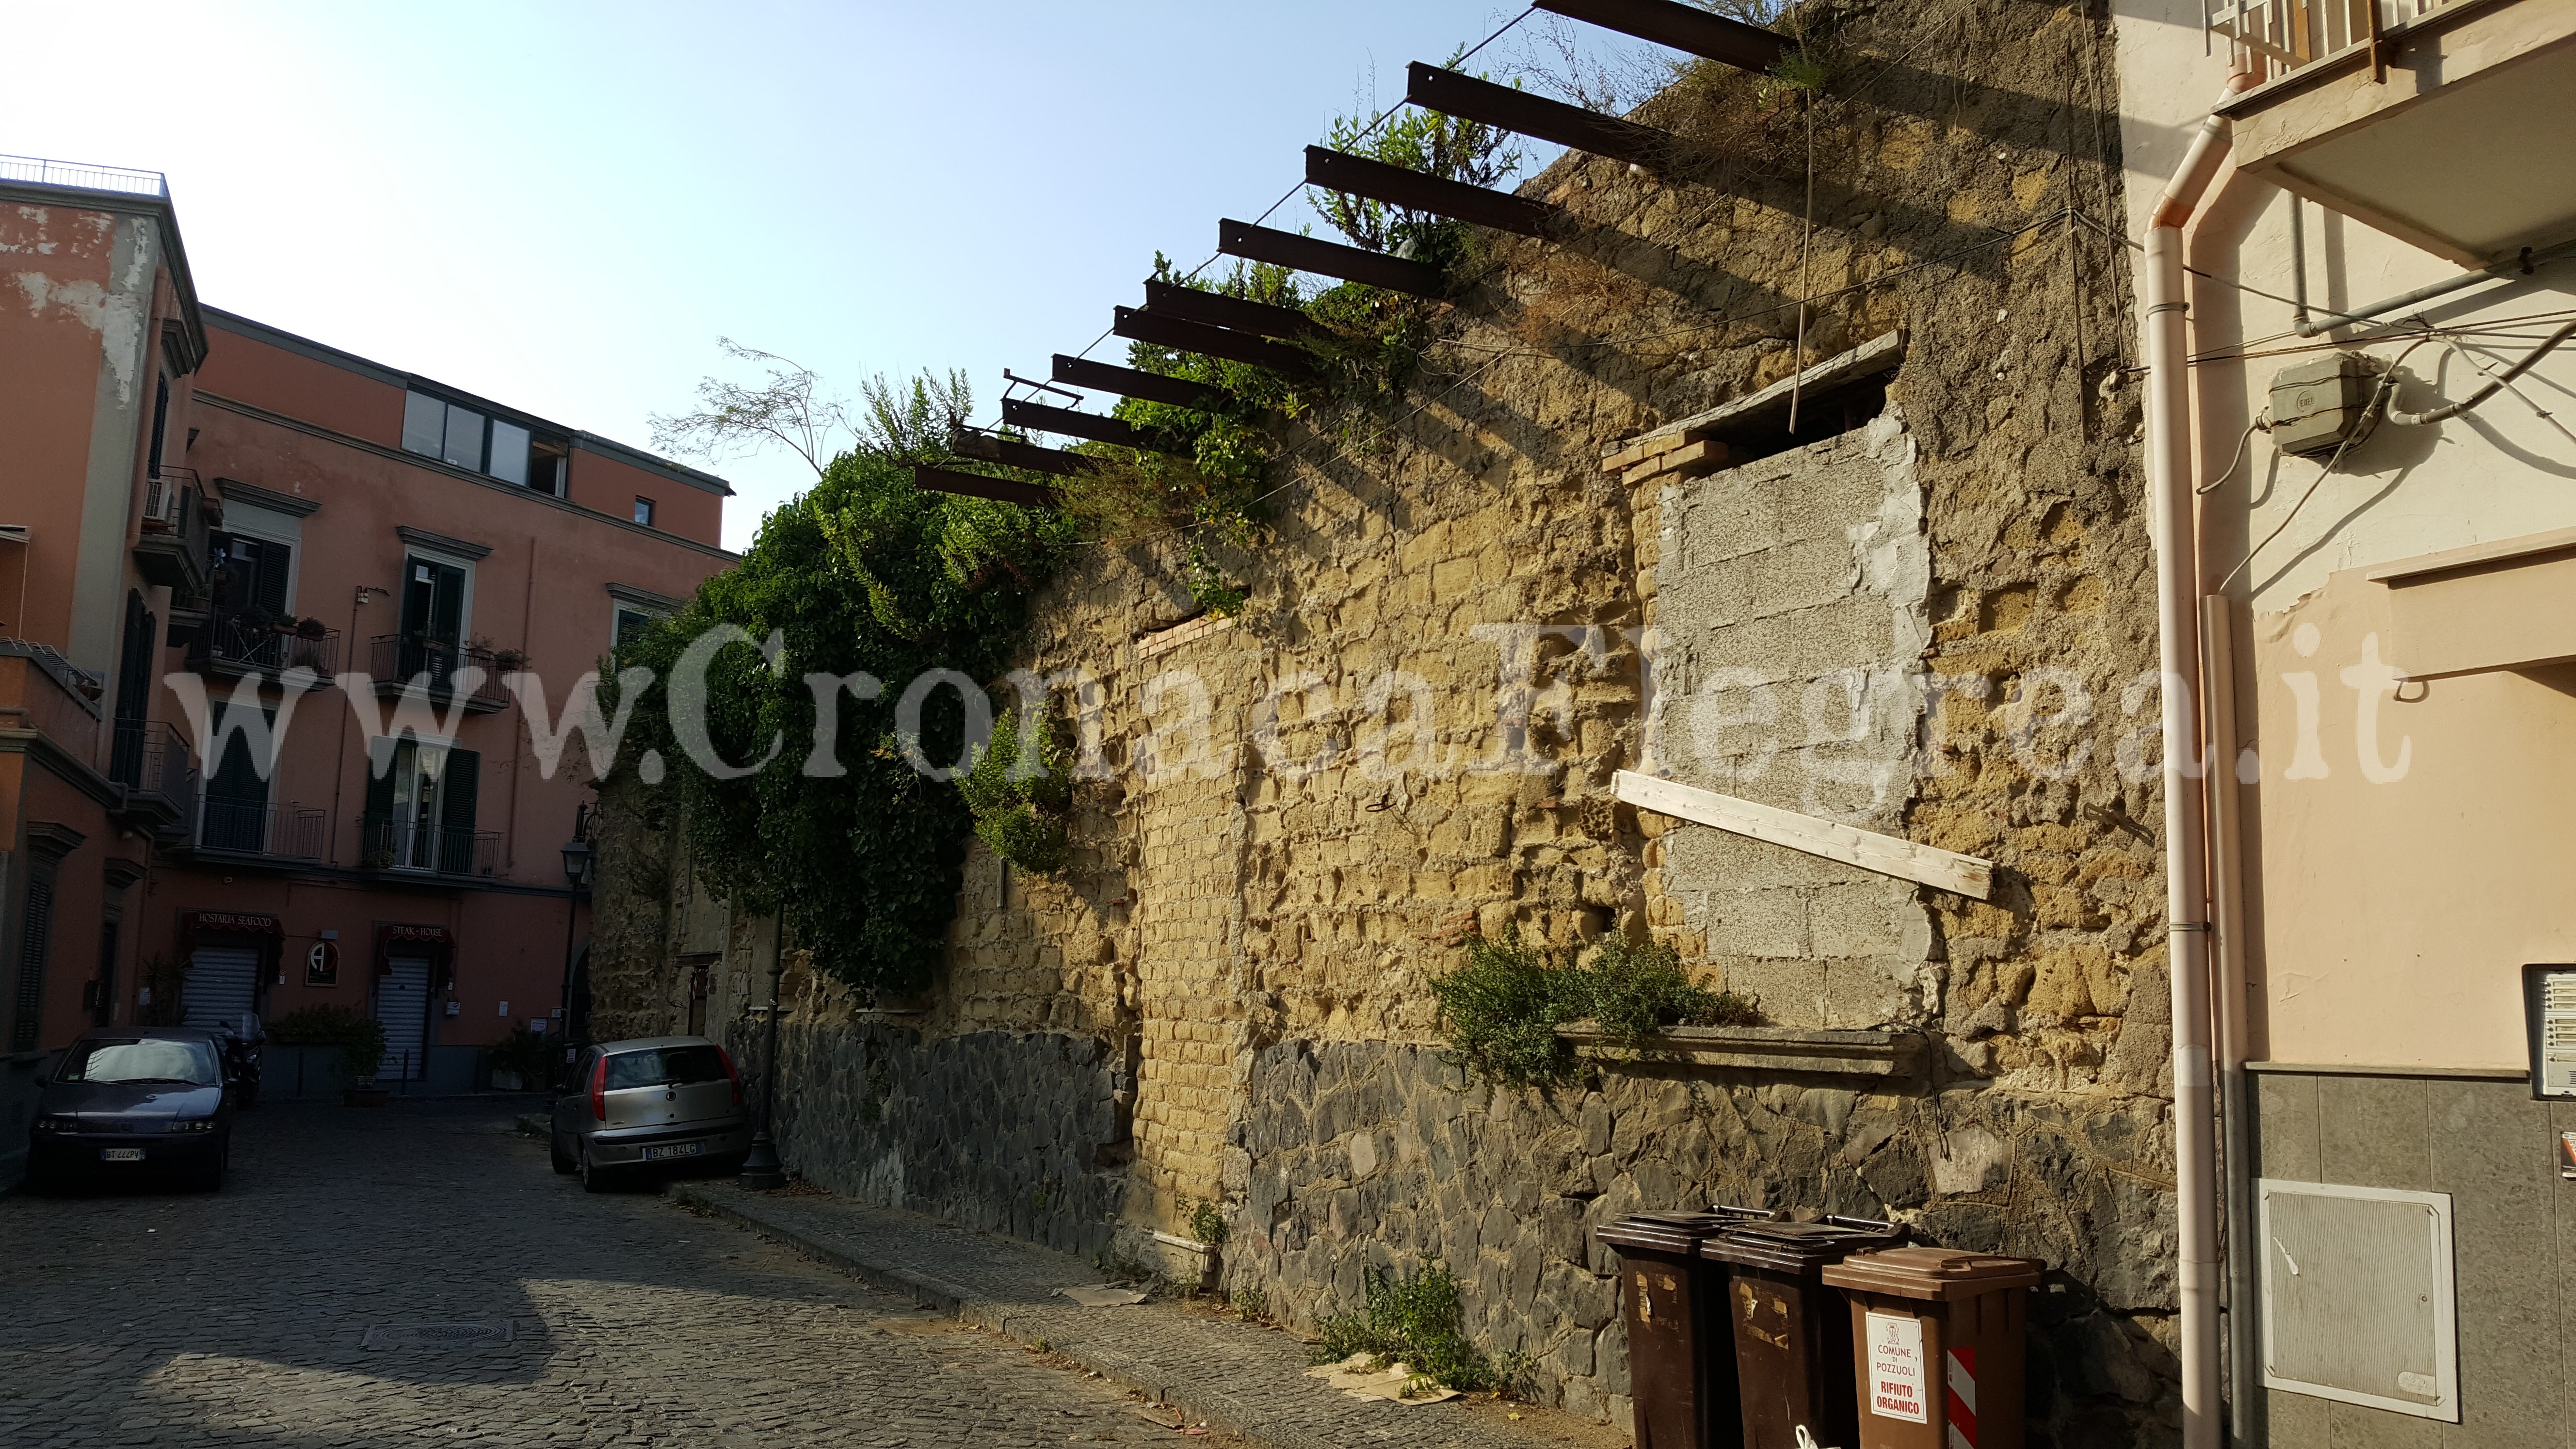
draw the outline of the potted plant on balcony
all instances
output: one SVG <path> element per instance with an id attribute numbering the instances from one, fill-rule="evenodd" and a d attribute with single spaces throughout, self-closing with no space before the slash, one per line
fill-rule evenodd
<path id="1" fill-rule="evenodd" d="M 528 666 L 529 658 L 525 652 L 514 648 L 502 648 L 492 651 L 493 670 L 497 674 L 505 674 L 522 671 Z"/>

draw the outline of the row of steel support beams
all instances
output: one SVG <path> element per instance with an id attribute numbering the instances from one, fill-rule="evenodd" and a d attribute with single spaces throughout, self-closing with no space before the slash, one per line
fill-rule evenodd
<path id="1" fill-rule="evenodd" d="M 1322 330 L 1307 314 L 1298 309 L 1257 302 L 1166 282 L 1146 281 L 1146 312 L 1273 338 L 1293 338 L 1316 334 Z"/>
<path id="2" fill-rule="evenodd" d="M 1087 456 L 961 429 L 952 433 L 950 440 L 951 450 L 962 457 L 1027 470 L 1063 476 L 1071 476 L 1096 470 L 1100 462 Z"/>
<path id="3" fill-rule="evenodd" d="M 1082 438 L 1145 451 L 1171 452 L 1156 435 L 1121 420 L 1023 400 L 1005 398 L 1001 404 L 1004 425 Z"/>
<path id="4" fill-rule="evenodd" d="M 1119 307 L 1114 310 L 1113 333 L 1120 337 L 1177 350 L 1241 362 L 1293 377 L 1307 377 L 1315 371 L 1314 358 L 1304 351 L 1248 333 L 1147 310 Z"/>

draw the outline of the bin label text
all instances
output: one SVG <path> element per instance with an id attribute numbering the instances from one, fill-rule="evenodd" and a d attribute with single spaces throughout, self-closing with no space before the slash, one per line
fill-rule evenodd
<path id="1" fill-rule="evenodd" d="M 1870 1412 L 1878 1416 L 1920 1424 L 1929 1422 L 1921 1321 L 1913 1316 L 1867 1312 L 1865 1330 L 1869 1348 L 1868 1383 Z"/>

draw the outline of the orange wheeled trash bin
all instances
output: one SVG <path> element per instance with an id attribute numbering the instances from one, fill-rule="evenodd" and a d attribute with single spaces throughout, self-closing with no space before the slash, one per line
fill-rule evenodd
<path id="1" fill-rule="evenodd" d="M 1939 1248 L 1911 1247 L 1856 1254 L 1823 1271 L 1823 1282 L 1848 1297 L 1860 1419 L 1856 1449 L 2023 1449 L 2027 1292 L 2045 1272 L 2040 1262 Z"/>

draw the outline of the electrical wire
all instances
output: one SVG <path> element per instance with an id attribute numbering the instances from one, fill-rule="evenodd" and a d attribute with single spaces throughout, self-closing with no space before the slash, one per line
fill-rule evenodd
<path id="1" fill-rule="evenodd" d="M 2255 432 L 2267 428 L 2268 417 L 2258 415 L 2247 427 L 2241 436 L 2233 457 L 2227 469 L 2213 481 L 2195 488 L 2196 495 L 2205 496 L 2215 492 L 2229 480 L 2246 458 L 2249 441 Z"/>
<path id="2" fill-rule="evenodd" d="M 2224 593 L 2260 552 L 2284 532 L 2326 479 L 2331 476 L 2343 457 L 2367 430 L 2358 427 L 2343 439 L 2318 475 L 2270 532 L 2254 545 L 2217 585 L 2215 592 Z M 2414 350 L 2436 339 L 2426 336 L 2409 345 L 2383 372 L 2362 414 L 2364 420 L 2379 409 L 2393 385 L 2398 369 Z"/>

